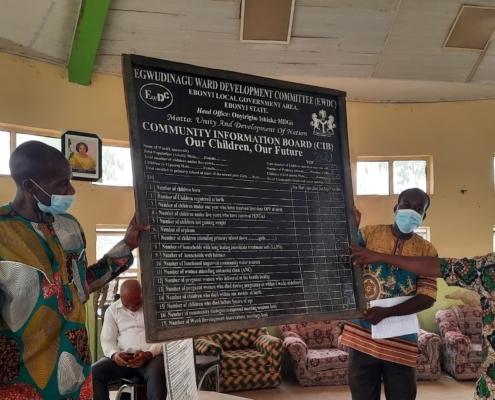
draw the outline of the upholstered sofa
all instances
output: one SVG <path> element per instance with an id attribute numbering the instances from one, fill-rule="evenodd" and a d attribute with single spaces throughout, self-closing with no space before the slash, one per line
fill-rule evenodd
<path id="1" fill-rule="evenodd" d="M 340 342 L 342 320 L 322 321 L 280 326 L 286 348 L 290 355 L 296 376 L 301 386 L 338 385 L 344 385 L 348 383 L 348 348 Z M 417 380 L 435 380 L 439 379 L 441 372 L 439 355 L 441 342 L 440 337 L 436 334 L 420 330 L 418 336 Z"/>
<path id="2" fill-rule="evenodd" d="M 220 392 L 228 392 L 251 389 L 275 387 L 281 384 L 281 356 L 283 349 L 283 341 L 268 334 L 267 329 L 263 327 L 233 332 L 209 335 L 198 337 L 194 339 L 196 353 L 202 355 L 216 356 L 220 358 Z"/>
<path id="3" fill-rule="evenodd" d="M 482 315 L 480 306 L 460 305 L 438 310 L 435 316 L 436 321 L 439 327 L 441 336 L 444 358 L 444 370 L 457 379 L 476 379 L 480 377 L 482 370 L 481 362 L 482 344 L 482 324 L 481 317 Z"/>
<path id="4" fill-rule="evenodd" d="M 297 324 L 281 325 L 280 330 L 284 338 L 284 343 L 287 350 L 290 355 L 296 376 L 301 386 L 338 385 L 346 385 L 348 382 L 348 354 L 344 347 L 340 344 L 339 338 L 342 330 L 340 320 L 335 320 L 331 321 L 322 321 Z"/>

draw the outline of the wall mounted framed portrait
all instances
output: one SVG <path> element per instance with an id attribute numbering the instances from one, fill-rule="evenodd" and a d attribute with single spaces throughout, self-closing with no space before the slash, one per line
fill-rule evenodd
<path id="1" fill-rule="evenodd" d="M 62 152 L 68 160 L 72 168 L 73 176 L 73 180 L 98 181 L 102 175 L 102 143 L 101 139 L 98 135 L 74 131 L 65 131 L 62 135 Z"/>

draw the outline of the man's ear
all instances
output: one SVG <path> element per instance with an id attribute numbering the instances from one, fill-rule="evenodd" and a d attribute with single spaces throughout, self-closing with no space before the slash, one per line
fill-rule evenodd
<path id="1" fill-rule="evenodd" d="M 427 215 L 425 210 L 425 213 L 423 215 L 423 222 L 426 218 L 426 214 Z"/>
<path id="2" fill-rule="evenodd" d="M 36 189 L 36 185 L 29 179 L 27 179 L 23 181 L 22 184 L 23 189 L 32 195 L 36 194 L 37 190 Z"/>
<path id="3" fill-rule="evenodd" d="M 393 212 L 394 210 L 394 214 L 395 214 L 397 210 L 398 205 L 397 203 L 394 207 Z"/>

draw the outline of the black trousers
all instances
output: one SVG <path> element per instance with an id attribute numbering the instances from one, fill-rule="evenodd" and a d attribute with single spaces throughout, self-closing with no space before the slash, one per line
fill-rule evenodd
<path id="1" fill-rule="evenodd" d="M 164 365 L 164 359 L 162 354 L 154 357 L 140 368 L 132 368 L 119 366 L 109 358 L 105 357 L 96 362 L 92 367 L 93 391 L 93 400 L 109 400 L 109 393 L 108 384 L 123 378 L 130 378 L 134 376 L 140 376 L 147 382 L 147 396 L 148 400 L 161 400 L 166 399 L 167 390 L 166 385 Z"/>
<path id="2" fill-rule="evenodd" d="M 386 400 L 412 400 L 416 399 L 417 390 L 416 383 L 416 371 L 415 367 L 411 367 L 396 363 L 379 359 L 354 349 L 350 347 L 349 352 L 349 373 L 348 378 L 353 400 L 380 400 L 381 380 L 382 376 L 383 378 Z"/>

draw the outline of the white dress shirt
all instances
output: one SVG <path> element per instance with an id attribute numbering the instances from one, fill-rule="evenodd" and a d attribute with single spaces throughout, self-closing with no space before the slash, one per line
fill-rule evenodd
<path id="1" fill-rule="evenodd" d="M 114 353 L 121 352 L 134 352 L 138 350 L 151 352 L 153 357 L 163 352 L 163 344 L 151 344 L 146 342 L 145 337 L 144 321 L 143 306 L 138 311 L 133 312 L 124 307 L 120 299 L 111 304 L 105 313 L 104 321 L 101 333 L 101 345 L 105 356 L 111 358 Z"/>

